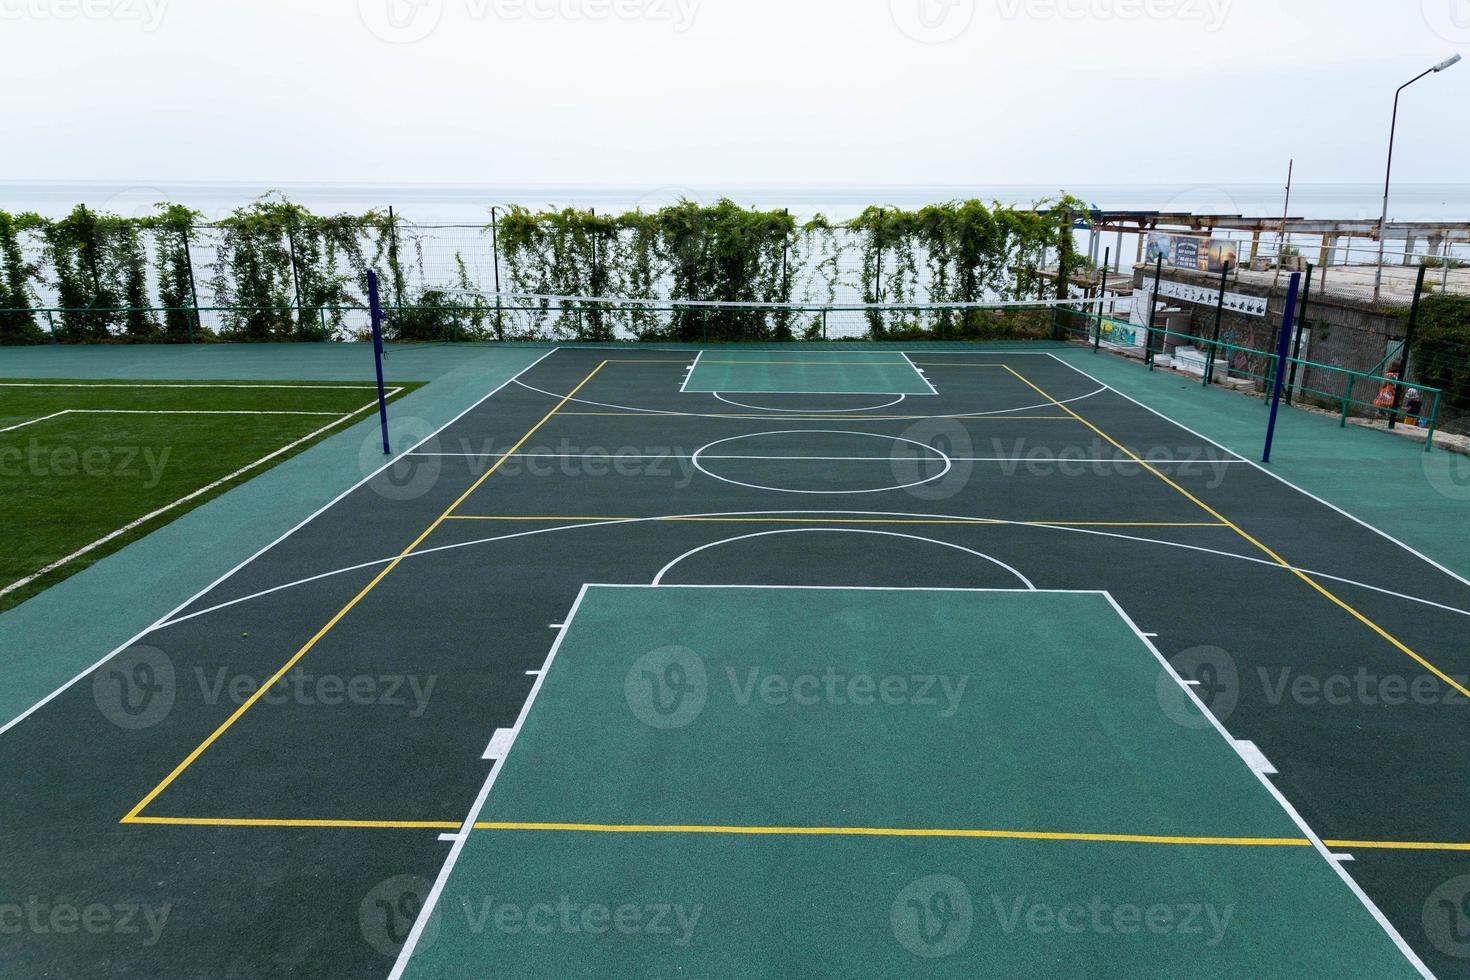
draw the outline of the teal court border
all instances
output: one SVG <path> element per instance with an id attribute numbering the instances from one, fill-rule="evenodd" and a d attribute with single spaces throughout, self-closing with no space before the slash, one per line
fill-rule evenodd
<path id="1" fill-rule="evenodd" d="M 789 394 L 934 395 L 939 393 L 904 351 L 744 351 L 700 349 L 679 389 L 681 393 Z"/>
<path id="2" fill-rule="evenodd" d="M 1134 972 L 1226 977 L 1282 970 L 1405 977 L 1430 975 L 1415 953 L 1112 596 L 1104 591 L 588 584 L 581 587 L 513 728 L 497 732 L 485 756 L 495 761 L 389 977 L 450 978 L 492 969 L 509 975 L 598 976 L 615 948 L 625 976 L 670 975 L 693 964 L 704 973 L 748 972 L 777 961 L 858 974 L 1014 975 L 1048 962 L 1068 970 L 1111 961 Z M 710 691 L 721 668 L 734 669 L 731 650 L 747 651 L 776 670 L 816 670 L 826 661 L 845 671 L 970 670 L 979 704 L 920 725 L 879 725 L 871 712 L 805 707 L 796 726 L 757 701 L 705 697 L 693 716 L 672 701 L 664 722 L 633 705 L 642 666 L 682 684 L 702 671 Z M 1062 937 L 996 927 L 986 888 L 998 895 L 1055 896 L 1058 905 L 1098 894 L 1153 903 L 1162 895 L 1239 904 L 1238 932 L 1216 947 L 1183 941 L 1127 942 L 1115 934 Z M 691 946 L 573 926 L 536 930 L 528 918 L 473 927 L 472 898 L 502 903 L 517 913 L 570 896 L 614 906 L 696 902 L 713 917 Z M 986 931 L 949 949 L 915 948 L 900 921 L 904 894 L 938 880 L 963 894 L 971 927 Z M 1096 833 L 1111 800 L 1128 822 L 1141 780 L 1149 787 L 1149 834 Z M 977 790 L 987 788 L 1001 824 L 1071 823 L 1076 830 L 966 828 Z M 1039 750 L 1067 775 L 1038 783 L 1026 751 Z M 896 662 L 893 642 L 919 630 L 924 653 Z M 944 764 L 925 764 L 922 751 L 944 743 L 964 749 Z M 877 772 L 889 776 L 866 795 L 846 793 Z M 603 823 L 620 806 L 628 822 Z M 785 821 L 758 821 L 770 809 Z"/>

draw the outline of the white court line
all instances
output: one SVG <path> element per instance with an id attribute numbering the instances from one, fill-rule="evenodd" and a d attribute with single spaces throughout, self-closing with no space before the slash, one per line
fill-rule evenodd
<path id="1" fill-rule="evenodd" d="M 665 565 L 655 576 L 651 584 L 655 586 L 661 585 L 663 577 L 683 560 L 708 549 L 739 541 L 778 535 L 802 533 L 845 533 L 864 534 L 907 539 L 934 544 L 960 551 L 982 559 L 1014 575 L 1029 590 L 1035 591 L 1036 587 L 1025 575 L 1010 565 L 984 553 L 949 542 L 912 534 L 868 529 L 827 527 L 812 527 L 769 530 L 736 536 L 708 543 L 686 551 Z"/>
<path id="2" fill-rule="evenodd" d="M 62 558 L 50 563 L 37 571 L 0 589 L 0 596 L 13 592 L 89 553 L 99 547 L 177 507 L 214 490 L 244 474 L 347 421 L 352 418 L 377 406 L 375 399 L 358 409 L 338 417 L 332 422 L 258 459 L 215 481 L 134 520 Z"/>
<path id="3" fill-rule="evenodd" d="M 923 371 L 914 363 L 906 352 L 900 351 L 900 354 L 912 369 L 920 378 L 929 389 L 931 394 L 935 395 L 939 394 L 937 390 L 925 375 Z"/>
<path id="4" fill-rule="evenodd" d="M 546 534 L 625 525 L 662 522 L 685 518 L 713 518 L 757 515 L 776 516 L 802 516 L 837 515 L 855 517 L 911 518 L 960 522 L 956 526 L 997 526 L 1030 528 L 1096 536 L 1142 544 L 1176 548 L 1254 564 L 1276 571 L 1296 571 L 1470 618 L 1470 609 L 1457 608 L 1362 582 L 1307 569 L 1292 568 L 1264 558 L 1156 538 L 1149 538 L 1090 528 L 1042 524 L 964 516 L 916 513 L 826 510 L 808 511 L 779 510 L 726 512 L 616 519 L 552 526 L 416 550 L 401 560 L 435 555 L 440 553 Z M 399 559 L 388 557 L 343 567 L 285 583 L 174 618 L 167 617 L 155 624 L 148 632 L 168 627 L 239 604 L 335 576 L 380 566 Z M 129 641 L 136 643 L 146 632 Z"/>
<path id="5" fill-rule="evenodd" d="M 672 416 L 696 418 L 727 419 L 733 417 L 727 413 L 716 413 L 653 409 L 610 403 L 605 403 L 582 398 L 571 397 L 542 389 L 516 379 L 517 386 L 548 396 L 554 399 L 633 413 L 655 416 Z M 998 417 L 1025 411 L 1055 408 L 1057 404 L 1065 405 L 1085 400 L 1109 390 L 1108 386 L 1098 382 L 1100 387 L 1092 392 L 1056 402 L 1049 401 L 1032 405 L 1011 407 L 992 411 L 955 414 L 919 415 L 913 416 L 914 421 L 929 419 L 957 419 Z M 893 394 L 889 392 L 880 393 L 841 392 L 824 394 Z M 803 416 L 792 415 L 792 420 L 805 420 Z M 865 421 L 861 416 L 853 416 L 855 421 Z M 698 392 L 698 394 L 713 394 L 709 392 Z M 770 394 L 782 394 L 777 391 Z"/>
<path id="6" fill-rule="evenodd" d="M 361 487 L 399 461 L 403 454 L 395 456 L 332 499 L 262 548 L 221 575 L 184 601 L 61 685 L 20 714 L 0 726 L 0 737 L 113 658 L 167 622 L 175 615 L 208 593 Z M 530 370 L 561 348 L 554 346 L 520 372 L 467 407 L 460 413 L 410 448 L 414 449 L 430 440 L 502 389 L 522 373 Z"/>
<path id="7" fill-rule="evenodd" d="M 68 414 L 70 410 L 63 410 L 45 416 L 32 419 L 0 429 L 0 433 L 12 431 L 31 425 L 39 423 Z"/>
<path id="8" fill-rule="evenodd" d="M 1340 507 L 1308 491 L 1254 460 L 1244 457 L 1218 442 L 1177 421 L 1119 390 L 1103 382 L 1053 353 L 1049 354 L 1053 359 L 1117 395 L 1186 432 L 1241 459 L 1259 471 L 1396 545 L 1421 560 L 1466 586 L 1470 586 L 1470 580 L 1374 525 L 1353 515 Z"/>
<path id="9" fill-rule="evenodd" d="M 733 406 L 758 411 L 765 411 L 790 414 L 836 414 L 874 411 L 900 404 L 907 398 L 907 394 L 900 394 L 892 400 L 878 405 L 849 408 L 827 409 L 819 409 L 805 408 L 799 409 L 767 407 L 738 402 L 724 397 L 717 391 L 709 392 L 715 399 Z M 758 394 L 760 393 L 726 392 L 732 394 Z"/>
<path id="10" fill-rule="evenodd" d="M 400 980 L 427 924 L 434 911 L 445 886 L 477 822 L 495 782 L 514 744 L 514 738 L 505 753 L 494 760 L 490 770 L 461 826 L 459 833 L 396 959 L 388 980 Z M 519 733 L 542 687 L 558 651 L 569 631 L 564 631 L 558 633 L 511 730 Z M 572 622 L 587 592 L 587 586 L 583 584 L 565 619 L 567 623 Z"/>
<path id="11" fill-rule="evenodd" d="M 316 412 L 276 410 L 150 410 L 108 409 L 65 409 L 40 418 L 30 420 L 0 429 L 0 433 L 12 431 L 34 424 L 63 416 L 77 414 L 170 415 L 232 415 L 340 417 L 338 412 Z M 403 389 L 393 389 L 395 394 Z"/>
<path id="12" fill-rule="evenodd" d="M 1238 464 L 1248 461 L 1237 459 L 1145 459 L 1141 461 L 1125 458 L 1112 459 L 1077 457 L 980 457 L 950 456 L 954 462 L 1038 463 L 1043 464 L 1097 464 L 1134 466 L 1151 465 L 1196 465 L 1205 466 Z M 594 453 L 520 452 L 507 454 L 488 451 L 484 452 L 416 452 L 405 454 L 417 457 L 491 458 L 582 459 L 629 460 L 657 460 L 690 459 L 692 454 L 677 452 L 651 453 Z M 721 454 L 700 454 L 700 459 L 774 461 L 831 461 L 912 462 L 916 460 L 899 457 L 875 456 L 751 455 Z M 818 432 L 826 430 L 800 430 Z"/>
<path id="13" fill-rule="evenodd" d="M 679 389 L 681 393 L 685 392 L 688 384 L 694 375 L 695 371 L 704 351 L 700 350 L 696 354 L 694 359 L 686 370 L 686 374 Z"/>
<path id="14" fill-rule="evenodd" d="M 49 387 L 90 388 L 141 388 L 186 389 L 197 388 L 254 390 L 259 389 L 312 390 L 376 390 L 374 385 L 345 386 L 316 385 L 258 384 L 238 384 L 225 381 L 213 383 L 118 383 L 34 382 L 0 382 L 0 387 Z"/>
<path id="15" fill-rule="evenodd" d="M 1199 697 L 1194 688 L 1185 682 L 1170 662 L 1141 630 L 1111 594 L 1102 592 L 1118 614 L 1148 648 L 1166 673 L 1175 680 L 1187 697 L 1220 735 L 1310 841 L 1313 847 L 1336 872 L 1410 963 L 1423 977 L 1434 980 L 1432 973 L 1370 898 L 1334 858 L 1332 853 L 1292 805 L 1264 773 L 1259 770 L 1241 750 L 1241 744 L 1234 739 Z"/>

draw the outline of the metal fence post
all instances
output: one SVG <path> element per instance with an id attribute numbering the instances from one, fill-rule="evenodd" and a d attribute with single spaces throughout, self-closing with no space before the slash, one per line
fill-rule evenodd
<path id="1" fill-rule="evenodd" d="M 1208 350 L 1202 385 L 1207 388 L 1212 382 L 1214 367 L 1223 321 L 1224 307 L 1230 269 L 1230 264 L 1227 260 L 1223 265 L 1222 275 L 1217 305 L 1216 316 L 1212 335 Z"/>
<path id="2" fill-rule="evenodd" d="M 1428 267 L 1421 263 L 1418 273 L 1414 295 L 1400 360 L 1400 364 L 1392 407 L 1388 422 L 1388 429 L 1393 429 L 1399 416 L 1408 375 L 1416 326 Z"/>
<path id="3" fill-rule="evenodd" d="M 1276 366 L 1270 406 L 1270 411 L 1262 462 L 1269 463 L 1270 461 L 1283 386 L 1285 381 L 1286 373 L 1283 369 L 1288 352 L 1295 315 L 1295 309 L 1301 281 L 1301 273 L 1291 273 L 1276 354 Z"/>
<path id="4" fill-rule="evenodd" d="M 385 455 L 391 455 L 386 407 L 383 371 L 382 313 L 379 296 L 378 279 L 376 272 L 369 270 L 367 274 L 373 347 L 376 373 L 378 403 L 383 451 Z"/>
<path id="5" fill-rule="evenodd" d="M 1149 307 L 1146 311 L 1147 323 L 1145 358 L 1150 370 L 1154 370 L 1154 353 L 1153 349 L 1155 308 L 1157 304 L 1161 286 L 1163 258 L 1161 253 L 1157 258 L 1154 280 L 1154 288 L 1152 293 L 1149 297 Z"/>
<path id="6" fill-rule="evenodd" d="M 1300 311 L 1296 328 L 1292 357 L 1290 365 L 1286 399 L 1288 405 L 1292 404 L 1293 390 L 1297 382 L 1298 364 L 1301 354 L 1302 331 L 1306 326 L 1306 315 L 1310 300 L 1314 266 L 1307 262 L 1305 279 L 1301 298 Z"/>

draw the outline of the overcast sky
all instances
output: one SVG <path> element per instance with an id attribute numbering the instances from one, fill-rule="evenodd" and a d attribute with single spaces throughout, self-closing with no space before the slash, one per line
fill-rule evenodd
<path id="1" fill-rule="evenodd" d="M 1291 156 L 1303 181 L 1380 181 L 1393 91 L 1413 75 L 1457 51 L 1470 53 L 1470 0 L 201 0 L 0 0 L 0 59 L 6 84 L 0 179 L 322 181 L 635 184 L 1040 183 L 1280 181 Z M 1420 82 L 1406 94 L 1400 120 L 1396 176 L 1409 180 L 1470 180 L 1470 66 L 1469 62 Z"/>

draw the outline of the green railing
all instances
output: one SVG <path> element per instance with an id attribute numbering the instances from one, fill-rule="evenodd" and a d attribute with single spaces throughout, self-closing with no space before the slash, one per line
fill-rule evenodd
<path id="1" fill-rule="evenodd" d="M 1426 428 L 1426 451 L 1430 451 L 1442 416 L 1443 390 L 1371 372 L 1366 372 L 1289 356 L 1285 360 L 1288 399 L 1311 402 L 1338 412 L 1341 426 L 1346 426 L 1351 416 L 1386 417 L 1396 423 Z M 1152 366 L 1155 358 L 1180 346 L 1195 346 L 1205 357 L 1201 385 L 1206 386 L 1222 377 L 1249 380 L 1262 394 L 1273 390 L 1278 365 L 1276 353 L 1255 348 L 1226 339 L 1215 340 L 1159 327 L 1149 328 L 1128 321 L 1066 307 L 1057 307 L 1053 314 L 1053 335 L 1059 339 L 1081 340 L 1097 349 L 1103 345 L 1135 352 Z M 1413 388 L 1420 392 L 1422 404 L 1418 414 L 1408 411 L 1403 394 Z M 1383 393 L 1398 391 L 1399 409 L 1377 403 Z"/>
<path id="2" fill-rule="evenodd" d="M 1050 329 L 1051 307 L 1047 304 L 803 304 L 751 303 L 705 304 L 672 300 L 652 302 L 540 301 L 499 302 L 488 296 L 476 302 L 444 302 L 384 307 L 385 325 L 390 340 L 445 342 L 520 340 L 597 341 L 646 339 L 721 342 L 848 339 L 901 340 L 966 340 L 1044 338 Z M 69 316 L 105 317 L 115 325 L 133 313 L 164 320 L 173 313 L 187 325 L 183 333 L 136 335 L 111 330 L 106 336 L 76 336 L 78 341 L 172 339 L 187 343 L 217 334 L 205 328 L 204 318 L 223 320 L 227 339 L 327 340 L 365 330 L 368 307 L 353 302 L 299 308 L 293 305 L 243 306 L 73 308 L 41 307 L 23 311 L 44 318 L 50 340 L 68 339 L 64 319 Z M 230 327 L 252 319 L 268 320 L 267 329 L 255 331 Z M 350 314 L 364 318 L 354 329 L 343 325 L 343 317 Z"/>

